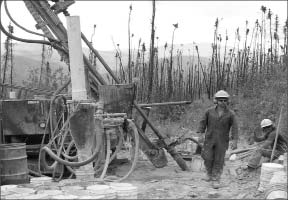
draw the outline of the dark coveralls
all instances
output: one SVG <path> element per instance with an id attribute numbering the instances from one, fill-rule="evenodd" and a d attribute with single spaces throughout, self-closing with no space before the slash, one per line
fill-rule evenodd
<path id="1" fill-rule="evenodd" d="M 205 133 L 205 139 L 201 155 L 204 160 L 204 164 L 207 172 L 207 175 L 211 177 L 215 180 L 219 180 L 221 176 L 223 169 L 225 153 L 229 146 L 229 132 L 231 127 L 232 137 L 233 140 L 238 140 L 238 125 L 235 113 L 231 110 L 227 108 L 220 118 L 216 110 L 217 106 L 210 108 L 205 112 L 205 114 L 201 120 L 197 133 Z"/>
<path id="2" fill-rule="evenodd" d="M 257 148 L 253 154 L 251 156 L 248 162 L 248 166 L 254 168 L 260 167 L 259 166 L 262 156 L 266 157 L 271 158 L 272 151 L 273 149 L 274 143 L 276 136 L 276 129 L 274 126 L 273 129 L 268 134 L 264 135 L 264 137 L 257 138 L 256 136 L 254 137 L 256 142 L 258 142 L 265 141 L 263 145 Z M 287 152 L 288 146 L 287 148 L 288 143 L 288 139 L 287 136 L 283 135 L 280 133 L 278 136 L 273 158 L 274 159 L 278 158 L 278 157 L 286 152 Z"/>

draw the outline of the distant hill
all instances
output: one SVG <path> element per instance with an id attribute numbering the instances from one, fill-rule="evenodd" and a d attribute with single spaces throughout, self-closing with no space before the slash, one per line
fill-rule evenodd
<path id="1" fill-rule="evenodd" d="M 35 67 L 40 67 L 41 61 L 42 45 L 38 44 L 22 43 L 15 43 L 13 49 L 14 47 L 14 74 L 16 78 L 15 81 L 18 84 L 22 84 L 23 80 L 27 79 L 29 73 L 29 69 Z M 176 44 L 174 47 L 174 56 L 176 56 L 177 49 L 181 49 L 183 53 L 182 61 L 184 68 L 192 57 L 189 58 L 189 48 L 190 50 L 190 56 L 192 56 L 193 50 L 194 47 L 194 62 L 196 65 L 197 60 L 195 48 L 192 44 L 178 45 Z M 62 66 L 68 73 L 68 68 L 66 64 L 60 61 L 60 57 L 57 52 L 54 48 L 48 59 L 50 63 L 50 67 L 54 70 L 60 66 Z M 99 55 L 100 54 L 111 69 L 114 70 L 116 65 L 115 51 L 99 51 Z M 202 64 L 208 63 L 208 57 L 210 57 L 209 46 L 208 44 L 199 45 L 200 57 Z M 126 66 L 128 61 L 128 50 L 121 50 L 122 60 L 123 65 Z M 106 71 L 98 60 L 96 64 L 100 65 L 98 69 L 101 74 L 104 74 Z M 164 47 L 159 47 L 159 58 L 163 57 L 164 53 Z M 170 48 L 169 44 L 165 54 L 166 58 L 169 58 L 170 53 Z M 84 54 L 88 56 L 89 52 L 88 48 L 83 48 Z M 150 57 L 147 49 L 146 56 L 146 60 Z M 2 56 L 4 52 L 3 45 L 2 48 Z M 176 61 L 174 57 L 174 59 L 174 64 Z M 3 58 L 2 60 L 2 66 L 3 64 Z"/>

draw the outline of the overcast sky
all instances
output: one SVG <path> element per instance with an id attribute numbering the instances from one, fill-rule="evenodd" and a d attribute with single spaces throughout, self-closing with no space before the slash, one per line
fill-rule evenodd
<path id="1" fill-rule="evenodd" d="M 227 29 L 230 43 L 234 42 L 234 34 L 237 27 L 240 27 L 241 34 L 244 35 L 245 25 L 246 20 L 248 20 L 251 33 L 256 19 L 261 20 L 261 6 L 263 5 L 272 10 L 274 22 L 275 14 L 279 15 L 281 36 L 283 39 L 283 27 L 284 23 L 287 18 L 287 1 L 278 1 L 272 0 L 268 1 L 156 1 L 156 16 L 155 20 L 156 30 L 156 36 L 159 37 L 159 46 L 165 44 L 165 42 L 171 43 L 173 28 L 172 24 L 178 23 L 179 27 L 175 32 L 174 44 L 197 43 L 213 43 L 214 24 L 217 17 L 221 20 L 219 24 L 220 33 L 224 36 Z M 112 39 L 113 37 L 115 44 L 120 44 L 120 48 L 124 49 L 128 47 L 128 25 L 129 7 L 132 3 L 131 24 L 131 31 L 134 35 L 132 42 L 132 46 L 136 46 L 140 37 L 149 47 L 151 26 L 152 6 L 152 1 L 76 1 L 68 10 L 71 15 L 80 16 L 81 30 L 90 41 L 93 30 L 93 25 L 96 24 L 95 35 L 93 39 L 93 44 L 97 50 L 114 50 Z M 39 32 L 35 28 L 35 22 L 22 1 L 9 1 L 7 4 L 12 16 L 18 23 L 27 28 Z M 27 34 L 15 27 L 14 35 L 29 39 L 35 39 L 35 35 Z M 9 22 L 4 10 L 4 6 L 2 6 L 2 14 L 1 18 L 6 28 Z M 59 15 L 65 27 L 66 25 L 66 20 L 62 13 Z M 1 38 L 3 43 L 6 36 L 2 33 Z"/>

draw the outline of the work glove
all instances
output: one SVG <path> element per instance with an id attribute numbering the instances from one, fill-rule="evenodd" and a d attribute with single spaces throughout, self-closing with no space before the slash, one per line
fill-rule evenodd
<path id="1" fill-rule="evenodd" d="M 232 140 L 231 145 L 230 143 L 231 150 L 233 150 L 237 149 L 237 141 L 236 140 Z"/>

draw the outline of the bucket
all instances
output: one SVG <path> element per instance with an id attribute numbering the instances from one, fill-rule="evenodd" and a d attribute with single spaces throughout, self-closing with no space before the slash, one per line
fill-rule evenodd
<path id="1" fill-rule="evenodd" d="M 97 185 L 92 185 L 87 187 L 86 190 L 89 191 L 90 195 L 93 196 L 93 200 L 95 198 L 99 199 L 103 198 L 106 199 L 114 199 L 116 198 L 116 194 L 115 190 L 111 189 L 108 185 L 102 185 L 98 184 L 100 185 L 95 184 Z"/>
<path id="2" fill-rule="evenodd" d="M 30 179 L 30 183 L 36 185 L 50 185 L 48 184 L 52 183 L 52 178 L 50 177 L 34 177 Z"/>
<path id="3" fill-rule="evenodd" d="M 24 199 L 28 196 L 33 195 L 35 194 L 35 190 L 30 188 L 20 187 L 15 187 L 10 190 L 10 193 L 4 193 L 2 197 L 2 185 L 1 187 L 1 200 L 2 198 L 5 199 Z"/>
<path id="4" fill-rule="evenodd" d="M 29 183 L 28 172 L 27 158 L 26 151 L 26 144 L 24 143 L 12 143 L 8 144 L 0 144 L 0 159 L 1 157 L 0 164 L 0 185 L 16 184 L 20 184 Z"/>
<path id="5" fill-rule="evenodd" d="M 258 190 L 261 191 L 265 191 L 269 184 L 272 177 L 275 171 L 276 172 L 283 171 L 284 167 L 283 165 L 275 163 L 263 163 L 261 167 L 260 184 Z"/>
<path id="6" fill-rule="evenodd" d="M 191 162 L 191 165 L 190 166 L 192 171 L 198 172 L 203 171 L 205 171 L 204 161 L 200 155 L 193 155 Z"/>
<path id="7" fill-rule="evenodd" d="M 117 194 L 117 199 L 137 199 L 138 197 L 138 191 L 137 187 L 132 185 L 133 184 L 125 183 L 112 183 L 110 184 L 111 188 L 115 190 Z"/>
<path id="8" fill-rule="evenodd" d="M 14 91 L 10 91 L 9 94 L 9 98 L 12 99 L 16 99 L 16 92 Z"/>
<path id="9" fill-rule="evenodd" d="M 287 152 L 286 154 L 285 152 L 283 161 L 284 169 L 286 172 L 287 174 Z"/>
<path id="10" fill-rule="evenodd" d="M 268 189 L 265 193 L 265 199 L 287 199 L 287 183 L 286 185 L 282 184 L 272 184 L 274 185 L 269 185 L 269 191 Z"/>
<path id="11" fill-rule="evenodd" d="M 274 172 L 274 173 L 269 183 L 269 185 L 282 184 L 287 186 L 287 173 L 284 171 L 277 171 L 279 172 Z"/>

